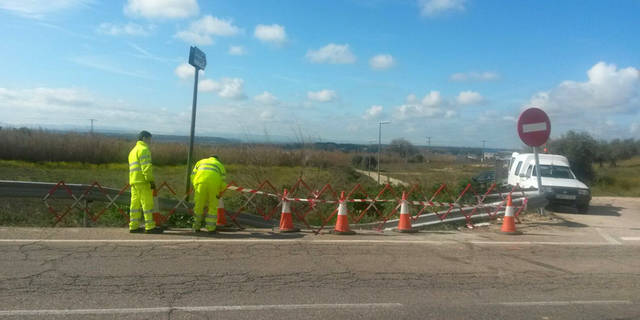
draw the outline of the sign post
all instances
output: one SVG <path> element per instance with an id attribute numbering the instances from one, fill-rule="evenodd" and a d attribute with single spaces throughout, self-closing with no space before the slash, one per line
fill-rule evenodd
<path id="1" fill-rule="evenodd" d="M 537 178 L 538 192 L 541 196 L 542 192 L 541 171 L 539 163 L 539 157 L 538 148 L 546 143 L 549 137 L 551 129 L 551 126 L 549 118 L 545 112 L 538 108 L 533 107 L 524 111 L 519 117 L 517 125 L 518 133 L 522 141 L 527 145 L 533 147 L 534 153 L 536 173 Z M 539 213 L 543 214 L 543 209 L 541 209 Z"/>
<path id="2" fill-rule="evenodd" d="M 198 80 L 199 71 L 205 69 L 206 65 L 206 55 L 201 50 L 196 47 L 192 46 L 190 49 L 189 60 L 189 64 L 195 68 L 195 75 L 193 95 L 192 112 L 190 135 L 190 139 L 187 166 L 186 183 L 185 198 L 187 202 L 189 198 L 188 194 L 190 189 L 190 179 L 192 164 L 192 158 L 194 139 L 195 126 L 196 112 L 197 98 Z"/>

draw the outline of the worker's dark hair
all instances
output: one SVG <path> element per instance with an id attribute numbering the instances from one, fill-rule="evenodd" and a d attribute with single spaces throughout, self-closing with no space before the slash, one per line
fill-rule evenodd
<path id="1" fill-rule="evenodd" d="M 145 138 L 151 138 L 152 136 L 150 132 L 143 130 L 138 135 L 138 141 L 142 141 Z"/>
<path id="2" fill-rule="evenodd" d="M 212 155 L 212 157 L 217 159 L 220 160 L 219 156 L 217 155 Z"/>

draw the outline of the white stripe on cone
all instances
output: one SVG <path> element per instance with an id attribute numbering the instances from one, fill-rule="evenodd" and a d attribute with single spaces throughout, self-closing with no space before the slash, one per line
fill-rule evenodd
<path id="1" fill-rule="evenodd" d="M 282 209 L 282 213 L 290 213 L 291 211 L 290 207 L 290 203 L 287 199 L 283 200 Z"/>
<path id="2" fill-rule="evenodd" d="M 342 202 L 339 203 L 338 211 L 338 215 L 347 215 L 347 210 L 346 205 L 343 200 Z"/>

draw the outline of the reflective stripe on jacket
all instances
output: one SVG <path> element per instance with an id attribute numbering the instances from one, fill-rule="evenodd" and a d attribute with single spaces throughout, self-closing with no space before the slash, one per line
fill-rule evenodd
<path id="1" fill-rule="evenodd" d="M 150 150 L 145 142 L 141 141 L 138 141 L 134 147 L 130 152 L 128 157 L 129 169 L 129 183 L 131 184 L 138 183 L 153 182 L 154 180 L 152 169 L 152 162 Z"/>
<path id="2" fill-rule="evenodd" d="M 209 157 L 211 158 L 206 158 L 199 161 L 195 165 L 191 175 L 192 182 L 194 186 L 197 184 L 204 183 L 218 179 L 226 186 L 225 179 L 226 181 L 226 170 L 224 166 L 215 157 Z"/>

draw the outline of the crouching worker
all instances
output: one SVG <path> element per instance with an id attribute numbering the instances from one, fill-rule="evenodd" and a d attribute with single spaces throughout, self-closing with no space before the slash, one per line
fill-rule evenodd
<path id="1" fill-rule="evenodd" d="M 130 152 L 128 157 L 129 169 L 129 184 L 131 185 L 130 218 L 129 229 L 131 233 L 162 233 L 163 229 L 156 226 L 153 217 L 154 206 L 152 189 L 156 189 L 152 169 L 152 161 L 149 146 L 152 135 L 147 131 L 141 131 L 138 136 L 138 140 L 135 146 Z M 144 230 L 140 225 L 144 214 Z"/>
<path id="2" fill-rule="evenodd" d="M 191 178 L 194 188 L 195 194 L 194 199 L 195 203 L 194 208 L 194 221 L 192 226 L 193 232 L 199 232 L 202 225 L 202 221 L 204 213 L 204 207 L 208 207 L 207 214 L 205 218 L 205 227 L 207 231 L 212 233 L 216 231 L 217 215 L 217 208 L 219 195 L 226 187 L 226 170 L 223 165 L 216 155 L 201 160 L 196 163 L 192 173 Z"/>

